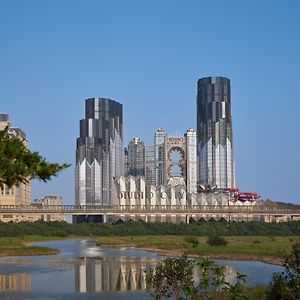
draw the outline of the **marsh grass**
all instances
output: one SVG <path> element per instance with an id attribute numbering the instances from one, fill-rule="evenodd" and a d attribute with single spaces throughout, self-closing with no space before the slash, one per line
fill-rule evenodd
<path id="1" fill-rule="evenodd" d="M 195 248 L 185 236 L 162 236 L 114 236 L 97 238 L 97 245 L 120 246 L 132 246 L 140 248 L 158 249 L 167 250 L 177 250 L 181 253 L 186 252 L 189 254 L 206 255 L 216 255 L 237 256 L 274 257 L 283 258 L 291 249 L 291 242 L 289 237 L 276 237 L 275 241 L 273 237 L 261 236 L 226 236 L 227 246 L 211 246 L 206 243 L 208 237 L 193 237 L 198 239 L 199 243 Z"/>
<path id="2" fill-rule="evenodd" d="M 17 237 L 1 237 L 0 240 L 0 256 L 12 256 L 29 255 L 27 256 L 36 255 L 51 255 L 58 254 L 59 250 L 47 247 L 33 246 L 26 245 L 31 242 L 49 240 L 49 236 L 46 240 L 46 237 L 38 236 L 28 236 L 23 238 Z"/>

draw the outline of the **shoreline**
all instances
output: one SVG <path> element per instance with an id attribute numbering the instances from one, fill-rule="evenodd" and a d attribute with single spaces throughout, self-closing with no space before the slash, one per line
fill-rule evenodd
<path id="1" fill-rule="evenodd" d="M 37 249 L 37 252 L 31 251 L 30 250 L 25 248 L 24 251 L 20 252 L 13 250 L 9 252 L 6 252 L 9 250 L 0 251 L 0 257 L 4 257 L 19 256 L 39 256 L 56 255 L 60 253 L 60 250 L 55 248 L 50 248 L 46 250 L 43 250 Z"/>
<path id="2" fill-rule="evenodd" d="M 21 244 L 24 248 L 10 249 L 0 249 L 0 257 L 19 256 L 27 256 L 56 255 L 60 253 L 60 250 L 56 248 L 51 248 L 39 246 L 31 246 L 34 242 L 44 241 L 46 242 L 55 240 L 82 239 L 86 239 L 93 240 L 96 246 L 101 246 L 113 248 L 122 248 L 120 247 L 132 248 L 156 253 L 162 256 L 178 256 L 182 255 L 185 251 L 177 249 L 172 249 L 170 250 L 157 247 L 144 247 L 134 243 L 106 244 L 105 243 L 101 244 L 97 242 L 98 237 L 89 237 L 84 236 L 80 237 L 52 237 L 46 240 L 45 237 L 35 239 L 30 241 L 25 239 Z M 236 255 L 228 254 L 198 254 L 188 253 L 187 255 L 190 257 L 200 257 L 212 259 L 223 260 L 251 261 L 258 261 L 269 264 L 278 265 L 282 265 L 284 260 L 283 258 L 275 256 L 269 256 L 245 255 L 241 254 Z"/>
<path id="3" fill-rule="evenodd" d="M 273 256 L 256 256 L 246 255 L 212 254 L 200 255 L 194 254 L 187 254 L 190 258 L 197 257 L 201 257 L 210 259 L 225 260 L 248 261 L 259 261 L 267 264 L 278 265 L 282 266 L 284 260 L 282 258 Z M 183 255 L 184 251 L 180 250 L 171 250 L 155 248 L 147 247 L 140 247 L 134 244 L 126 244 L 110 245 L 100 244 L 102 245 L 96 243 L 96 245 L 111 248 L 123 248 L 121 247 L 129 248 L 133 248 L 138 250 L 142 250 L 150 252 L 153 252 L 165 257 L 172 256 L 179 256 Z"/>

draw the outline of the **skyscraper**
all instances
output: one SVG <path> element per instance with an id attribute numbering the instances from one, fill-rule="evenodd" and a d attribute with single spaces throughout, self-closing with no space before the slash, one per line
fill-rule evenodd
<path id="1" fill-rule="evenodd" d="M 153 145 L 151 146 L 145 146 L 145 177 L 146 185 L 148 186 L 155 185 L 156 181 L 155 180 L 155 149 Z"/>
<path id="2" fill-rule="evenodd" d="M 223 77 L 207 77 L 198 80 L 197 105 L 197 127 L 198 149 L 198 155 L 199 185 L 216 185 L 220 188 L 229 188 L 235 186 L 235 178 L 233 154 L 233 141 L 231 111 L 231 96 L 230 79 Z"/>
<path id="3" fill-rule="evenodd" d="M 163 185 L 167 184 L 165 181 L 165 161 L 166 149 L 167 133 L 164 129 L 160 128 L 155 133 L 154 141 L 155 155 L 155 160 L 156 164 L 155 169 L 155 176 L 156 184 L 159 185 Z"/>
<path id="4" fill-rule="evenodd" d="M 128 152 L 128 175 L 137 176 L 145 176 L 145 146 L 143 141 L 139 138 L 135 137 L 129 142 L 127 150 Z"/>
<path id="5" fill-rule="evenodd" d="M 114 100 L 103 98 L 92 98 L 85 101 L 85 119 L 80 120 L 80 135 L 77 141 L 76 160 L 75 183 L 76 205 L 96 205 L 115 204 L 116 199 L 113 186 L 115 177 L 124 175 L 124 159 L 123 136 L 123 118 L 122 105 Z"/>

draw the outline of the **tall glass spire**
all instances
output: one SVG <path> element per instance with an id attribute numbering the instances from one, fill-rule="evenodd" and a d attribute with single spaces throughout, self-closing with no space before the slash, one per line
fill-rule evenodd
<path id="1" fill-rule="evenodd" d="M 231 106 L 231 102 L 230 79 L 223 77 L 207 77 L 198 80 L 197 107 L 197 127 L 198 149 L 198 155 L 199 185 L 216 185 L 220 188 L 230 188 L 235 186 L 235 176 L 233 154 L 233 138 L 232 129 Z"/>
<path id="2" fill-rule="evenodd" d="M 114 177 L 124 175 L 124 160 L 123 137 L 123 118 L 122 105 L 114 100 L 103 98 L 92 98 L 85 101 L 85 119 L 80 120 L 80 135 L 77 140 L 75 182 L 75 196 L 77 205 L 95 205 L 116 204 L 116 198 L 114 194 Z"/>

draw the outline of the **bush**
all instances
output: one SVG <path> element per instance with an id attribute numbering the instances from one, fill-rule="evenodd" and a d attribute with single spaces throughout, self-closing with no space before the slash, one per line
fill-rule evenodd
<path id="1" fill-rule="evenodd" d="M 274 273 L 272 279 L 269 290 L 267 292 L 267 300 L 289 300 L 300 299 L 300 242 L 295 242 L 297 243 L 292 244 L 292 251 L 290 255 L 286 256 L 283 266 L 285 267 L 285 272 L 279 273 Z"/>
<path id="2" fill-rule="evenodd" d="M 237 273 L 234 284 L 226 281 L 225 274 L 225 266 L 220 266 L 209 260 L 200 258 L 196 259 L 191 259 L 184 255 L 182 257 L 172 258 L 168 258 L 160 261 L 154 269 L 151 268 L 146 271 L 146 276 L 147 290 L 157 299 L 164 299 L 168 298 L 175 299 L 197 300 L 206 299 L 230 299 L 234 300 L 247 298 L 244 294 L 246 287 L 246 279 L 245 275 Z M 193 275 L 193 271 L 196 267 L 199 271 L 200 276 L 195 282 Z"/>
<path id="3" fill-rule="evenodd" d="M 224 237 L 218 236 L 209 236 L 207 242 L 208 245 L 213 246 L 223 246 L 227 245 L 227 242 Z"/>
<path id="4" fill-rule="evenodd" d="M 199 241 L 197 237 L 189 236 L 191 237 L 186 237 L 185 240 L 186 242 L 191 243 L 193 248 L 197 247 L 199 245 Z"/>

